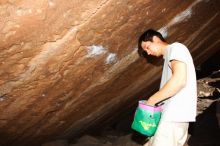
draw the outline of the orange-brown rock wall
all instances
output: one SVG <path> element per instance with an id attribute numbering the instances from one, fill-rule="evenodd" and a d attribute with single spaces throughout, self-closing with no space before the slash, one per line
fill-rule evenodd
<path id="1" fill-rule="evenodd" d="M 139 0 L 125 0 L 121 1 L 113 0 L 39 0 L 35 1 L 23 0 L 0 0 L 0 7 L 0 112 L 0 145 L 22 145 L 41 142 L 56 137 L 68 138 L 98 123 L 107 119 L 123 108 L 133 105 L 140 97 L 149 96 L 158 86 L 162 67 L 149 64 L 137 55 L 137 38 L 145 29 L 152 28 L 160 31 L 170 42 L 179 41 L 185 43 L 189 48 L 194 58 L 195 64 L 199 65 L 220 48 L 220 12 L 218 0 L 191 0 L 185 1 L 179 0 L 161 1 Z"/>

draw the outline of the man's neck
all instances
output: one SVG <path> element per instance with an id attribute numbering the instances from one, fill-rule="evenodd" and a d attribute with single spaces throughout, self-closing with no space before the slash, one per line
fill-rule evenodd
<path id="1" fill-rule="evenodd" d="M 163 56 L 164 56 L 167 48 L 169 44 L 164 42 L 161 44 L 161 51 L 163 52 L 161 52 Z"/>

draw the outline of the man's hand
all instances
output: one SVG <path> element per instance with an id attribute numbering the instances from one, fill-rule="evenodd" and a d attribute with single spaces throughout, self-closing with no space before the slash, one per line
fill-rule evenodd
<path id="1" fill-rule="evenodd" d="M 146 103 L 144 104 L 151 106 L 155 106 L 156 102 L 155 104 L 154 102 L 150 100 L 150 98 L 144 102 Z"/>

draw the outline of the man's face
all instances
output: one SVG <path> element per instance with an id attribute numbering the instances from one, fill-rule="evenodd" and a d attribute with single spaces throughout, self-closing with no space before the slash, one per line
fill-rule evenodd
<path id="1" fill-rule="evenodd" d="M 148 55 L 156 56 L 157 57 L 161 56 L 159 46 L 160 45 L 156 42 L 147 41 L 147 42 L 142 41 L 142 45 L 141 43 L 142 48 L 146 51 Z"/>

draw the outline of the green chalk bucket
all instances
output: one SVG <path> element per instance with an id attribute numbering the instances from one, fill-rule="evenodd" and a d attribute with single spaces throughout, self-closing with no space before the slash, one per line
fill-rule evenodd
<path id="1" fill-rule="evenodd" d="M 144 101 L 139 101 L 139 103 L 135 113 L 133 122 L 131 126 L 132 129 L 146 136 L 150 136 L 149 137 L 154 135 L 157 129 L 161 116 L 161 107 L 159 106 L 149 106 L 145 104 L 144 105 Z"/>

